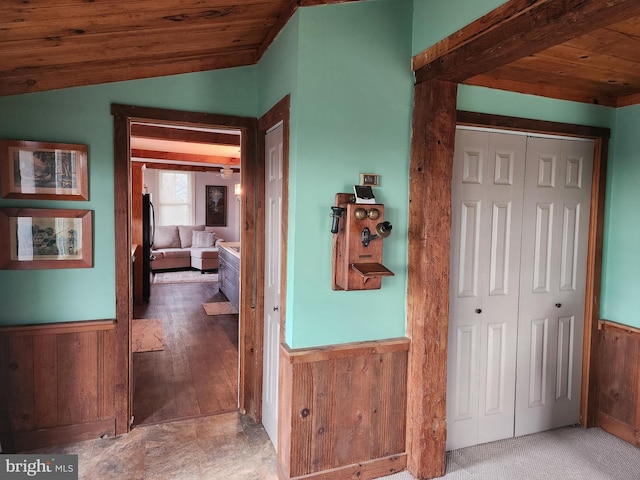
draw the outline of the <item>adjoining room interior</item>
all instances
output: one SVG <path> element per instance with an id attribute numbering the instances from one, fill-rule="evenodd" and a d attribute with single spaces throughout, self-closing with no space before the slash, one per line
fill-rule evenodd
<path id="1" fill-rule="evenodd" d="M 134 298 L 132 329 L 133 366 L 132 427 L 150 425 L 174 420 L 238 411 L 238 341 L 239 319 L 237 304 L 240 276 L 235 274 L 236 283 L 226 282 L 226 288 L 220 286 L 221 277 L 228 278 L 220 264 L 224 256 L 235 255 L 240 238 L 240 132 L 214 129 L 195 125 L 174 125 L 132 122 L 130 136 L 132 183 L 133 282 Z M 206 307 L 212 305 L 219 308 L 213 312 Z"/>

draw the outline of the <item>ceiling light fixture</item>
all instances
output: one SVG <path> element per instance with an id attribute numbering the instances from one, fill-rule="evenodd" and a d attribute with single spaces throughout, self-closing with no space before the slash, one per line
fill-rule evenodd
<path id="1" fill-rule="evenodd" d="M 220 174 L 222 178 L 227 179 L 231 178 L 233 173 L 233 171 L 232 169 L 227 167 L 224 167 L 220 169 Z"/>

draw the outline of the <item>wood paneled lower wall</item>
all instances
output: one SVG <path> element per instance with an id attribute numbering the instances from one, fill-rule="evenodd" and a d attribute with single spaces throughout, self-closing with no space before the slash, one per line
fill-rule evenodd
<path id="1" fill-rule="evenodd" d="M 599 353 L 598 359 L 597 392 L 598 403 L 596 417 L 597 425 L 606 431 L 628 442 L 640 447 L 640 330 L 608 321 L 603 321 L 601 327 L 598 349 Z"/>
<path id="2" fill-rule="evenodd" d="M 20 452 L 38 448 L 115 434 L 115 357 L 116 347 L 115 324 L 114 320 L 74 322 L 30 326 L 0 327 L 0 440 L 3 452 Z"/>
<path id="3" fill-rule="evenodd" d="M 325 347 L 293 350 L 282 344 L 280 354 L 280 416 L 278 438 L 278 474 L 280 479 L 335 480 L 356 478 L 364 480 L 392 474 L 406 468 L 406 448 L 407 363 L 410 341 L 406 338 Z"/>

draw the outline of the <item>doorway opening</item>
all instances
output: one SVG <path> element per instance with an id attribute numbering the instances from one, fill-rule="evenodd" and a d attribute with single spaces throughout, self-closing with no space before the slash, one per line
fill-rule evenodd
<path id="1" fill-rule="evenodd" d="M 129 137 L 131 165 L 131 222 L 132 244 L 141 246 L 135 254 L 133 281 L 134 301 L 132 327 L 133 377 L 132 408 L 133 427 L 187 418 L 231 412 L 238 410 L 239 322 L 238 305 L 240 285 L 239 268 L 231 269 L 229 258 L 239 267 L 241 188 L 241 131 L 233 129 L 222 129 L 191 123 L 162 123 L 132 121 Z"/>
<path id="2" fill-rule="evenodd" d="M 116 434 L 126 433 L 135 421 L 133 408 L 134 382 L 134 363 L 132 347 L 132 322 L 135 306 L 134 284 L 136 268 L 134 258 L 136 245 L 133 241 L 132 217 L 134 213 L 132 191 L 143 192 L 142 169 L 137 180 L 132 168 L 132 135 L 137 125 L 154 128 L 164 125 L 208 133 L 234 134 L 240 138 L 240 179 L 242 200 L 239 204 L 238 220 L 240 241 L 237 251 L 241 260 L 239 267 L 239 277 L 243 281 L 239 299 L 237 340 L 239 360 L 235 386 L 239 388 L 234 407 L 256 418 L 256 394 L 254 386 L 256 381 L 255 349 L 262 337 L 255 334 L 255 303 L 256 293 L 254 272 L 256 243 L 254 232 L 256 203 L 254 199 L 255 193 L 256 138 L 257 120 L 249 118 L 120 105 L 111 105 L 114 118 L 114 174 L 116 250 L 116 308 L 117 364 L 118 378 L 115 391 L 116 401 Z M 205 300 L 228 300 L 218 291 Z M 235 186 L 227 195 L 230 201 L 235 202 Z M 203 270 L 211 270 L 214 274 L 215 268 L 210 264 Z M 138 182 L 138 187 L 134 190 L 134 182 Z M 193 362 L 197 362 L 195 349 Z M 179 364 L 173 371 L 179 372 Z M 204 309 L 201 303 L 197 309 Z M 191 332 L 192 336 L 199 333 Z"/>

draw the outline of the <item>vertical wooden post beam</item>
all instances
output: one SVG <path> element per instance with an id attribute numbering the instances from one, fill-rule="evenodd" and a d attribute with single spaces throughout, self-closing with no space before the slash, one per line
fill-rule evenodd
<path id="1" fill-rule="evenodd" d="M 130 280 L 131 276 L 131 217 L 130 194 L 131 182 L 129 130 L 129 119 L 124 115 L 119 114 L 112 108 L 112 113 L 114 117 L 114 190 L 116 289 L 116 354 L 114 371 L 116 372 L 115 385 L 116 436 L 129 432 L 131 413 L 132 358 L 131 341 L 129 333 L 132 315 L 131 297 L 132 293 Z"/>
<path id="2" fill-rule="evenodd" d="M 435 79 L 421 82 L 415 88 L 410 170 L 408 279 L 407 309 L 408 334 L 412 341 L 409 358 L 409 372 L 407 426 L 408 469 L 418 479 L 422 480 L 443 476 L 445 472 L 446 424 L 446 385 L 451 209 L 451 184 L 455 136 L 457 84 Z"/>

